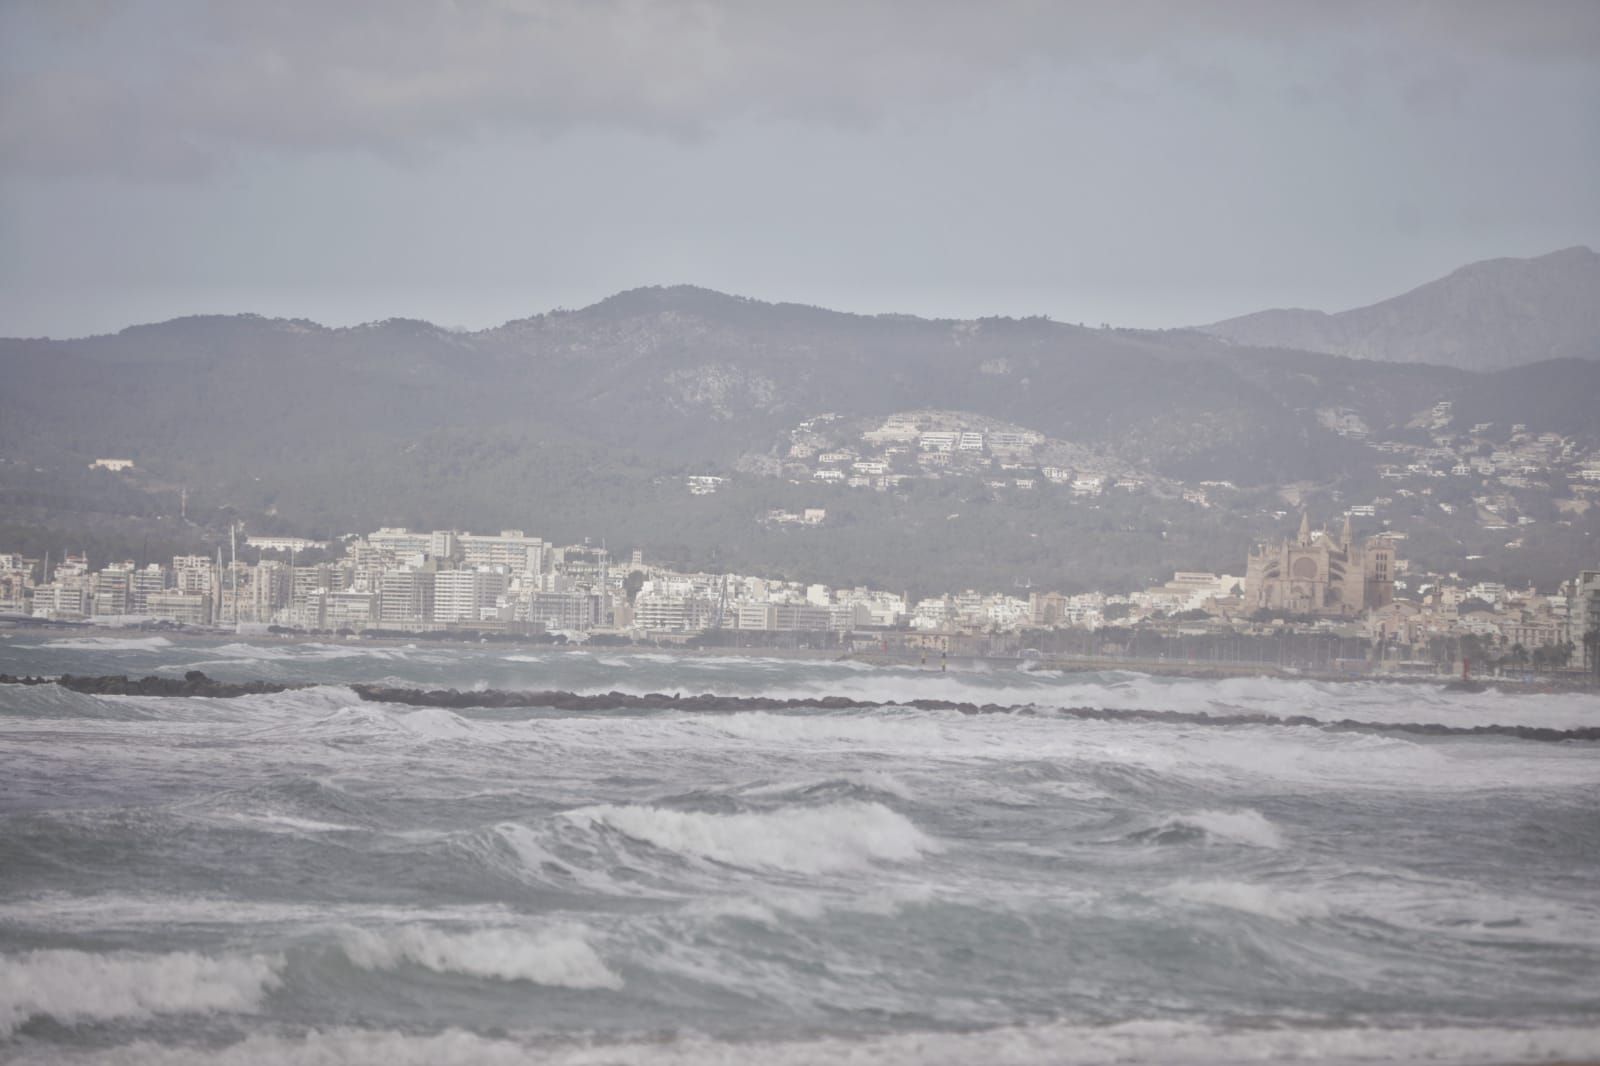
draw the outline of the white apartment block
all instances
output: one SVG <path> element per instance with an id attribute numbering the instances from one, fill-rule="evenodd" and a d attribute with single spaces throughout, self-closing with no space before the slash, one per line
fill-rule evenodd
<path id="1" fill-rule="evenodd" d="M 148 594 L 146 601 L 145 612 L 154 617 L 187 625 L 202 626 L 212 624 L 213 602 L 210 594 L 182 592 L 174 590 L 165 590 Z"/>
<path id="2" fill-rule="evenodd" d="M 392 553 L 397 556 L 425 555 L 430 553 L 434 535 L 429 533 L 412 532 L 404 528 L 381 528 L 365 538 L 375 548 Z"/>
<path id="3" fill-rule="evenodd" d="M 669 591 L 642 590 L 636 599 L 634 607 L 634 627 L 642 630 L 657 632 L 692 632 L 705 629 L 711 620 L 712 606 L 709 600 L 699 596 L 677 594 Z"/>
<path id="4" fill-rule="evenodd" d="M 205 556 L 192 555 L 174 557 L 172 566 L 175 590 L 181 593 L 192 594 L 211 594 L 214 587 L 214 568 L 212 560 Z"/>
<path id="5" fill-rule="evenodd" d="M 91 604 L 89 590 L 87 582 L 59 581 L 34 587 L 32 601 L 32 614 L 38 617 L 59 620 L 81 619 L 88 616 Z"/>
<path id="6" fill-rule="evenodd" d="M 300 552 L 316 549 L 328 548 L 328 542 L 299 537 L 281 536 L 266 536 L 252 535 L 245 538 L 246 546 L 261 551 L 286 552 Z"/>
<path id="7" fill-rule="evenodd" d="M 548 630 L 583 630 L 591 627 L 597 622 L 596 596 L 580 591 L 546 592 L 534 590 L 529 593 L 517 609 L 518 620 L 541 624 Z"/>
<path id="8" fill-rule="evenodd" d="M 425 626 L 433 618 L 435 609 L 435 572 L 408 567 L 384 571 L 379 583 L 379 625 L 387 629 L 404 629 Z"/>
<path id="9" fill-rule="evenodd" d="M 473 623 L 498 616 L 499 601 L 506 591 L 509 581 L 508 575 L 501 570 L 481 569 L 439 571 L 434 577 L 434 606 L 432 622 L 443 624 Z"/>
<path id="10" fill-rule="evenodd" d="M 106 567 L 94 575 L 92 582 L 92 614 L 97 617 L 111 617 L 131 614 L 133 601 L 132 584 L 134 566 L 130 563 Z"/>
<path id="11" fill-rule="evenodd" d="M 542 570 L 547 546 L 540 538 L 527 536 L 522 530 L 506 530 L 496 535 L 461 534 L 457 537 L 463 565 L 469 567 L 505 567 L 508 572 L 516 574 L 538 573 Z"/>

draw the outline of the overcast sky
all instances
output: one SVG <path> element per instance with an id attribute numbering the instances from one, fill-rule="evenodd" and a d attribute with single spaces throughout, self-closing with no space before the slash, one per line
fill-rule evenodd
<path id="1" fill-rule="evenodd" d="M 476 328 L 648 284 L 694 283 L 758 298 L 953 317 L 1043 313 L 1062 320 L 1159 327 L 1203 322 L 1273 306 L 1352 307 L 1391 295 L 1473 260 L 1600 242 L 1600 3 L 1185 3 L 698 2 L 415 0 L 130 3 L 12 0 L 0 5 L 0 335 L 76 336 L 190 313 L 250 311 L 346 324 L 399 315 Z"/>

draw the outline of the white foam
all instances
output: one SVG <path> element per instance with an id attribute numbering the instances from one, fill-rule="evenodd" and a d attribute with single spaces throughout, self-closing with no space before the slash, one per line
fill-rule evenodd
<path id="1" fill-rule="evenodd" d="M 474 740 L 479 734 L 478 728 L 471 722 L 461 716 L 443 708 L 424 708 L 415 711 L 392 714 L 392 720 L 406 731 L 420 738 L 435 740 Z"/>
<path id="2" fill-rule="evenodd" d="M 218 646 L 211 650 L 213 654 L 230 656 L 239 661 L 278 661 L 296 658 L 292 651 L 293 645 L 280 645 L 264 646 L 235 642 Z"/>
<path id="3" fill-rule="evenodd" d="M 415 1066 L 744 1066 L 752 1061 L 774 1066 L 845 1062 L 858 1066 L 1029 1066 L 1109 1066 L 1120 1063 L 1211 1064 L 1242 1062 L 1344 1064 L 1384 1062 L 1458 1064 L 1592 1061 L 1600 1029 L 1573 1027 L 1520 1029 L 1460 1026 L 1397 1028 L 1302 1028 L 1222 1029 L 1196 1023 L 1143 1021 L 1101 1026 L 1048 1023 L 957 1033 L 916 1032 L 865 1038 L 832 1037 L 797 1041 L 729 1042 L 698 1036 L 613 1043 L 588 1039 L 559 1045 L 541 1039 L 489 1038 L 454 1029 L 432 1035 L 340 1028 L 293 1037 L 258 1034 L 226 1047 L 172 1047 L 144 1041 L 113 1048 L 65 1054 L 58 1046 L 23 1053 L 17 1062 L 33 1066 L 65 1062 L 93 1066 Z"/>
<path id="4" fill-rule="evenodd" d="M 255 1010 L 267 992 L 281 985 L 282 957 L 256 956 L 210 956 L 189 952 L 160 954 L 94 953 L 75 950 L 39 950 L 0 958 L 0 1035 L 8 1035 L 33 1016 L 48 1016 L 63 1024 L 118 1019 L 145 1019 L 160 1014 Z"/>
<path id="5" fill-rule="evenodd" d="M 510 848 L 515 857 L 514 873 L 522 878 L 560 887 L 578 886 L 593 892 L 605 894 L 631 894 L 629 887 L 619 883 L 603 872 L 563 861 L 546 846 L 546 840 L 527 826 L 512 822 L 495 825 L 490 832 Z M 471 849 L 474 843 L 469 840 L 465 845 Z M 491 854 L 488 860 L 495 861 Z"/>
<path id="6" fill-rule="evenodd" d="M 66 638 L 50 641 L 37 647 L 53 649 L 107 651 L 154 651 L 171 646 L 171 641 L 164 637 L 155 636 L 145 638 L 93 637 Z"/>
<path id="7" fill-rule="evenodd" d="M 225 820 L 245 823 L 269 832 L 279 832 L 295 835 L 307 833 L 349 832 L 360 832 L 362 827 L 348 824 L 336 823 L 272 813 L 251 814 L 240 812 L 230 812 L 222 816 Z"/>
<path id="8" fill-rule="evenodd" d="M 278 692 L 257 693 L 225 699 L 114 694 L 86 697 L 101 701 L 127 703 L 149 710 L 159 710 L 163 719 L 185 722 L 200 720 L 251 727 L 290 724 L 299 730 L 312 715 L 332 716 L 343 711 L 368 706 L 350 687 L 337 684 L 324 684 Z"/>
<path id="9" fill-rule="evenodd" d="M 907 801 L 913 801 L 916 797 L 914 791 L 901 780 L 893 775 L 882 771 L 868 770 L 845 774 L 846 780 L 861 787 L 885 793 Z"/>
<path id="10" fill-rule="evenodd" d="M 234 659 L 264 662 L 316 662 L 350 658 L 367 658 L 396 661 L 429 657 L 420 654 L 415 644 L 395 647 L 362 643 L 335 644 L 320 642 L 288 642 L 280 644 L 259 645 L 246 642 L 232 642 L 210 649 L 214 654 Z"/>
<path id="11" fill-rule="evenodd" d="M 882 712 L 866 715 L 825 713 L 783 714 L 755 711 L 701 719 L 705 729 L 732 737 L 763 744 L 829 746 L 847 745 L 853 748 L 886 746 L 896 748 L 940 745 L 944 738 L 937 717 L 909 712 Z"/>
<path id="12" fill-rule="evenodd" d="M 1261 848 L 1281 848 L 1284 843 L 1283 835 L 1277 827 L 1257 811 L 1245 808 L 1230 810 L 1199 810 L 1179 816 L 1174 822 L 1193 826 L 1203 831 L 1208 837 Z"/>
<path id="13" fill-rule="evenodd" d="M 21 1051 L 13 1063 L 40 1066 L 74 1063 L 84 1066 L 527 1066 L 548 1061 L 534 1048 L 514 1040 L 488 1038 L 456 1029 L 429 1035 L 392 1031 L 340 1028 L 327 1031 L 313 1030 L 302 1036 L 286 1037 L 257 1033 L 227 1047 L 165 1045 L 145 1040 L 103 1050 L 70 1052 L 57 1046 Z"/>
<path id="14" fill-rule="evenodd" d="M 648 806 L 593 806 L 567 812 L 565 817 L 582 826 L 603 826 L 662 849 L 693 857 L 741 867 L 763 867 L 813 874 L 863 867 L 875 862 L 909 862 L 941 847 L 902 815 L 880 804 L 849 802 L 811 808 L 793 808 L 761 813 L 723 814 L 679 811 Z"/>
<path id="15" fill-rule="evenodd" d="M 932 671 L 898 667 L 818 675 L 820 664 L 806 663 L 813 676 L 779 685 L 753 671 L 743 680 L 719 678 L 708 690 L 720 695 L 760 695 L 778 698 L 845 697 L 867 704 L 903 704 L 919 698 L 1006 706 L 1029 705 L 1223 714 L 1255 713 L 1281 717 L 1305 716 L 1322 721 L 1354 720 L 1383 723 L 1431 722 L 1460 726 L 1499 724 L 1573 728 L 1592 725 L 1600 718 L 1600 697 L 1583 693 L 1522 693 L 1494 688 L 1481 693 L 1449 692 L 1439 685 L 1386 681 L 1324 681 L 1258 676 L 1212 679 L 1157 676 L 1126 671 L 1071 673 L 1027 671 Z M 621 691 L 641 696 L 662 687 L 662 683 L 635 685 L 611 683 L 585 692 Z M 677 679 L 667 688 L 684 691 L 698 688 L 694 682 Z"/>
<path id="16" fill-rule="evenodd" d="M 333 920 L 351 923 L 469 922 L 501 925 L 514 915 L 504 904 L 490 904 L 425 907 L 368 903 L 296 902 L 267 902 L 203 896 L 189 896 L 41 893 L 28 899 L 0 902 L 0 922 L 22 923 L 30 927 L 77 933 L 97 930 L 157 927 L 169 930 L 175 925 L 316 925 Z"/>
<path id="17" fill-rule="evenodd" d="M 1453 1027 L 1426 1029 L 1289 1029 L 1223 1030 L 1188 1022 L 1131 1022 L 1108 1026 L 1086 1026 L 1057 1023 L 1000 1028 L 970 1033 L 908 1033 L 862 1039 L 838 1037 L 792 1042 L 732 1043 L 693 1037 L 662 1045 L 642 1043 L 574 1048 L 545 1059 L 552 1066 L 737 1066 L 754 1061 L 771 1066 L 842 1062 L 866 1066 L 965 1066 L 978 1061 L 990 1066 L 1106 1066 L 1113 1063 L 1206 1064 L 1252 1062 L 1354 1063 L 1361 1062 L 1498 1063 L 1591 1059 L 1599 1029 L 1564 1028 L 1547 1031 Z"/>
<path id="18" fill-rule="evenodd" d="M 577 927 L 561 927 L 531 933 L 513 928 L 482 928 L 454 931 L 423 925 L 410 925 L 386 930 L 352 929 L 341 934 L 341 949 L 357 965 L 367 969 L 392 969 L 407 963 L 438 971 L 510 981 L 523 980 L 542 985 L 583 989 L 619 989 L 623 984 L 621 977 L 605 965 Z"/>
<path id="19" fill-rule="evenodd" d="M 746 787 L 740 790 L 741 795 L 753 797 L 803 792 L 824 787 L 841 782 L 861 788 L 886 794 L 908 802 L 917 799 L 914 791 L 898 777 L 885 771 L 873 770 L 844 772 L 836 778 L 821 778 L 806 780 L 786 780 Z"/>
<path id="20" fill-rule="evenodd" d="M 1330 908 L 1325 901 L 1314 896 L 1259 884 L 1216 880 L 1203 881 L 1181 881 L 1167 887 L 1162 893 L 1171 898 L 1253 914 L 1287 922 L 1294 922 L 1329 916 Z"/>

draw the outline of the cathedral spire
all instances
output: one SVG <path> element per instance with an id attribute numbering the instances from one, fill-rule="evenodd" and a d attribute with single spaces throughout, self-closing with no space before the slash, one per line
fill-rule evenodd
<path id="1" fill-rule="evenodd" d="M 1353 544 L 1353 530 L 1350 515 L 1346 513 L 1344 520 L 1341 536 L 1341 543 L 1347 549 Z"/>
<path id="2" fill-rule="evenodd" d="M 1303 511 L 1299 534 L 1299 544 L 1305 545 L 1310 543 L 1309 511 Z"/>

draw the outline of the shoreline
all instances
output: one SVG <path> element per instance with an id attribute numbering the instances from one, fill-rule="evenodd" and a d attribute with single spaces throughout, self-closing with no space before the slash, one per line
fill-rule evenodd
<path id="1" fill-rule="evenodd" d="M 141 638 L 160 636 L 205 643 L 358 644 L 400 648 L 411 646 L 481 648 L 488 645 L 561 654 L 662 655 L 689 657 L 761 658 L 860 663 L 871 667 L 937 673 L 1009 670 L 1071 674 L 1119 672 L 1197 680 L 1261 678 L 1323 682 L 1423 685 L 1468 691 L 1492 690 L 1519 694 L 1600 693 L 1600 686 L 1586 676 L 1527 675 L 1526 680 L 1506 677 L 1378 672 L 1321 671 L 1266 663 L 1069 656 L 1060 658 L 962 655 L 937 658 L 919 653 L 855 652 L 838 648 L 737 646 L 690 646 L 684 643 L 591 645 L 587 642 L 552 643 L 534 639 L 443 639 L 427 636 L 341 636 L 330 634 L 249 632 L 242 633 L 157 626 L 73 624 L 0 626 L 0 640 L 14 633 Z"/>

